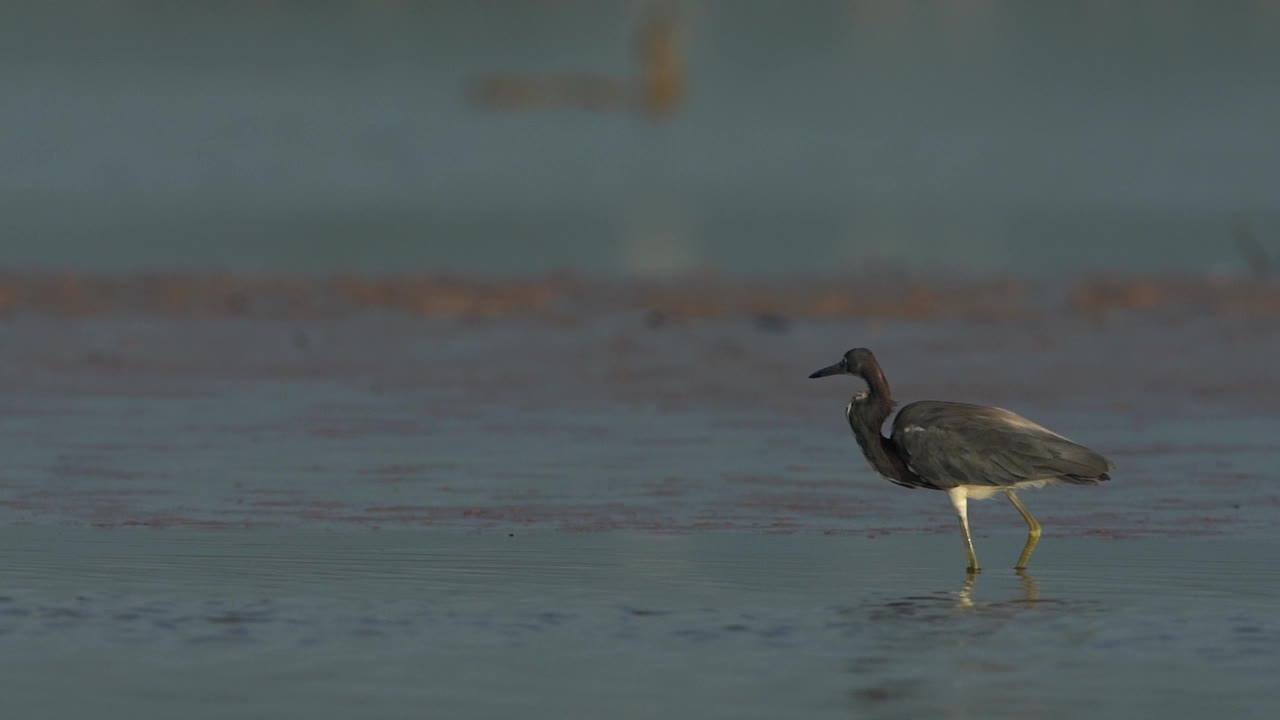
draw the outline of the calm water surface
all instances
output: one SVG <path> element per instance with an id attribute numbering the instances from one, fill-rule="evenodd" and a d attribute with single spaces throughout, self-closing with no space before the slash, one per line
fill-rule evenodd
<path id="1" fill-rule="evenodd" d="M 1280 626 L 1273 613 L 1280 585 L 1276 543 L 1233 540 L 1047 538 L 1032 577 L 994 566 L 969 584 L 959 567 L 958 539 L 911 534 L 877 539 L 812 535 L 471 532 L 83 529 L 10 526 L 0 532 L 0 561 L 6 567 L 0 606 L 6 705 L 49 716 L 135 717 L 141 715 L 345 717 L 358 702 L 364 716 L 529 717 L 599 716 L 772 717 L 1068 716 L 1271 717 L 1280 707 L 1273 681 L 1280 664 Z M 1022 538 L 1005 532 L 984 541 L 984 548 L 1012 558 Z"/>
<path id="2" fill-rule="evenodd" d="M 0 660 L 6 680 L 0 706 L 5 716 L 471 717 L 1049 717 L 1273 717 L 1279 710 L 1278 539 L 1276 336 L 1262 318 L 1085 321 L 1051 313 L 1030 321 L 873 324 L 863 320 L 798 321 L 786 332 L 764 332 L 736 316 L 647 327 L 641 311 L 461 322 L 376 312 L 305 319 L 9 314 L 0 325 L 0 568 Z M 900 400 L 943 398 L 1007 405 L 1103 451 L 1119 465 L 1113 481 L 1098 487 L 1048 489 L 1023 496 L 1046 528 L 1028 579 L 1009 571 L 1025 535 L 1016 511 L 998 499 L 970 509 L 984 573 L 968 586 L 954 514 L 942 494 L 896 488 L 867 470 L 840 413 L 856 383 L 805 379 L 854 343 L 875 346 Z"/>

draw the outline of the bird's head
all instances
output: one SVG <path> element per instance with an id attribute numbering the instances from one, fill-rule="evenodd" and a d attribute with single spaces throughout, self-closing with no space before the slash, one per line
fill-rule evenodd
<path id="1" fill-rule="evenodd" d="M 873 353 L 867 348 L 854 348 L 845 353 L 841 360 L 837 363 L 816 371 L 809 376 L 812 379 L 841 374 L 853 375 L 866 379 L 873 368 L 879 369 Z"/>

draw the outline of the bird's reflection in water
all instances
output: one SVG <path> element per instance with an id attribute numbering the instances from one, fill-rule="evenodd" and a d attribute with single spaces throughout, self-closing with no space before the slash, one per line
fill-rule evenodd
<path id="1" fill-rule="evenodd" d="M 1020 569 L 1016 571 L 1020 579 L 1024 593 L 1026 602 L 1040 602 L 1040 594 L 1039 583 L 1032 577 L 1026 573 L 1025 569 Z"/>
<path id="2" fill-rule="evenodd" d="M 972 608 L 974 605 L 972 597 L 972 592 L 977 580 L 977 572 L 968 572 L 962 588 L 957 592 L 958 603 L 961 607 Z"/>
<path id="3" fill-rule="evenodd" d="M 963 611 L 967 615 L 992 616 L 1013 615 L 1028 609 L 1062 605 L 1061 601 L 1042 598 L 1040 582 L 1024 571 L 1016 571 L 1018 582 L 1018 592 L 995 599 L 983 599 L 974 596 L 980 587 L 980 573 L 968 573 L 958 590 L 907 596 L 899 599 L 872 603 L 868 609 L 871 621 L 881 621 L 893 618 L 921 621 L 939 621 L 952 616 L 958 611 Z M 989 577 L 988 582 L 997 580 Z"/>
<path id="4" fill-rule="evenodd" d="M 897 707 L 901 717 L 926 717 L 936 713 L 926 711 L 937 698 L 927 690 L 936 678 L 953 671 L 963 657 L 965 671 L 989 678 L 1003 674 L 1013 677 L 1023 668 L 1004 654 L 1009 635 L 1002 631 L 1010 627 L 1019 628 L 1017 635 L 1029 638 L 1057 624 L 1044 622 L 1057 615 L 1105 611 L 1102 603 L 1092 600 L 1045 597 L 1041 583 L 1022 570 L 1012 577 L 1001 573 L 968 573 L 958 587 L 886 601 L 883 597 L 846 610 L 859 621 L 853 623 L 867 640 L 846 662 L 845 668 L 851 677 L 849 697 L 854 715 L 863 715 L 870 709 L 882 715 L 888 707 Z"/>
<path id="5" fill-rule="evenodd" d="M 998 604 L 1027 603 L 1036 603 L 1040 601 L 1040 583 L 1022 569 L 1015 570 L 1020 581 L 1023 597 L 1018 599 L 1012 599 Z M 969 608 L 975 607 L 972 595 L 978 576 L 977 572 L 968 572 L 961 588 L 956 594 L 958 607 Z"/>

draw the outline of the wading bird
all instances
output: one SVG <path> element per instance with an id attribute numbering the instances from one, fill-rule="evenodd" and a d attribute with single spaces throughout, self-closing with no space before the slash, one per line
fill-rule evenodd
<path id="1" fill-rule="evenodd" d="M 881 427 L 896 406 L 884 375 L 872 352 L 862 347 L 849 350 L 839 362 L 810 374 L 810 379 L 848 373 L 866 381 L 867 390 L 856 393 L 846 408 L 846 416 L 861 449 L 874 470 L 891 481 L 907 488 L 926 488 L 946 491 L 958 514 L 966 548 L 969 572 L 979 571 L 967 517 L 967 503 L 1003 492 L 1026 521 L 1030 534 L 1015 568 L 1024 569 L 1041 535 L 1041 526 L 1017 497 L 1015 490 L 1061 483 L 1091 485 L 1110 479 L 1107 473 L 1115 467 L 1107 458 L 1006 409 L 952 402 L 924 401 L 908 404 L 896 415 L 890 438 L 881 435 Z"/>

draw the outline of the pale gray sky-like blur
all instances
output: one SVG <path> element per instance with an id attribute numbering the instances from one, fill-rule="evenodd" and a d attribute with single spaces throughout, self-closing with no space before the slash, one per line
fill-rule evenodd
<path id="1" fill-rule="evenodd" d="M 0 215 L 0 268 L 522 272 L 560 270 L 661 273 L 708 267 L 734 272 L 821 271 L 877 264 L 1025 273 L 1107 269 L 1233 271 L 1243 263 L 1233 233 L 1243 226 L 1260 244 L 1280 247 L 1280 98 L 1273 71 L 1280 63 L 1280 2 L 1023 3 L 1009 2 L 692 1 L 666 3 L 570 1 L 404 3 L 368 0 L 348 3 L 15 3 L 0 10 Z"/>

